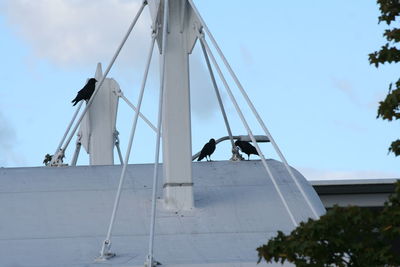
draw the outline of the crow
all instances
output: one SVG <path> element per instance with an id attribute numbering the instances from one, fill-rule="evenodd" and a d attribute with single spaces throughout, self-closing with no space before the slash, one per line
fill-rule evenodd
<path id="1" fill-rule="evenodd" d="M 204 158 L 206 158 L 207 161 L 209 161 L 208 158 L 209 157 L 211 162 L 211 157 L 210 157 L 213 152 L 214 152 L 216 147 L 216 142 L 214 138 L 210 139 L 208 143 L 206 143 L 202 149 L 198 158 L 197 161 L 200 161 Z"/>
<path id="2" fill-rule="evenodd" d="M 45 160 L 44 158 L 43 162 L 47 167 L 49 165 L 52 159 L 53 155 L 47 154 L 45 156 Z"/>
<path id="3" fill-rule="evenodd" d="M 235 143 L 236 146 L 239 147 L 242 152 L 248 155 L 248 161 L 251 154 L 259 155 L 255 147 L 248 142 L 247 141 L 243 141 L 237 140 Z"/>
<path id="4" fill-rule="evenodd" d="M 73 106 L 75 106 L 79 101 L 84 100 L 89 100 L 93 93 L 95 89 L 95 84 L 97 81 L 96 79 L 92 78 L 90 78 L 85 86 L 78 92 L 76 97 L 70 102 L 74 103 Z"/>

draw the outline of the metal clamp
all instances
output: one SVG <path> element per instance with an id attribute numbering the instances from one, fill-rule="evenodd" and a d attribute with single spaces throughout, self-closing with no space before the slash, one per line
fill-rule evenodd
<path id="1" fill-rule="evenodd" d="M 110 252 L 111 245 L 111 241 L 107 239 L 103 241 L 103 245 L 101 250 L 100 252 L 100 256 L 95 259 L 95 262 L 103 262 L 107 260 L 108 260 L 116 255 L 115 253 Z"/>

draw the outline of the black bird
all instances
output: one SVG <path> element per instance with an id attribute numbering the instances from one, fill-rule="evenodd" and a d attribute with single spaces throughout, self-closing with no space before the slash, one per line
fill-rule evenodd
<path id="1" fill-rule="evenodd" d="M 213 152 L 214 152 L 216 147 L 216 142 L 214 138 L 210 139 L 208 143 L 206 143 L 202 149 L 198 158 L 197 161 L 201 161 L 204 158 L 206 158 L 208 162 L 209 161 L 208 158 L 209 157 L 211 162 L 211 157 L 210 157 Z"/>
<path id="2" fill-rule="evenodd" d="M 45 160 L 44 158 L 43 162 L 47 167 L 48 163 L 49 165 L 52 159 L 53 155 L 47 154 L 45 156 Z"/>
<path id="3" fill-rule="evenodd" d="M 237 140 L 235 143 L 236 146 L 239 147 L 242 152 L 248 155 L 248 161 L 249 159 L 250 154 L 259 155 L 255 147 L 248 142 L 247 141 L 243 141 Z"/>
<path id="4" fill-rule="evenodd" d="M 97 81 L 96 79 L 92 78 L 90 78 L 85 86 L 78 92 L 76 97 L 70 102 L 74 103 L 73 106 L 75 106 L 79 101 L 84 100 L 89 100 L 93 93 L 95 89 L 95 84 Z"/>

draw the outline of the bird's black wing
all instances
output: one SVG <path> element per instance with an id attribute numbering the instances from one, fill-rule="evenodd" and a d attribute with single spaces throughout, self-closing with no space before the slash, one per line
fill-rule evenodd
<path id="1" fill-rule="evenodd" d="M 84 100 L 89 100 L 94 91 L 95 87 L 95 86 L 94 82 L 93 84 L 87 83 L 82 89 L 78 91 L 77 96 L 71 102 L 75 104 L 72 106 L 75 106 L 79 101 Z"/>
<path id="2" fill-rule="evenodd" d="M 201 151 L 197 161 L 200 161 L 208 155 L 209 155 L 213 152 L 210 153 L 210 150 L 211 148 L 209 143 L 206 143 L 203 147 Z"/>
<path id="3" fill-rule="evenodd" d="M 197 160 L 198 161 L 200 161 L 205 158 L 206 155 L 205 154 L 201 152 Z"/>
<path id="4" fill-rule="evenodd" d="M 209 143 L 209 156 L 215 151 L 216 147 L 215 143 Z"/>
<path id="5" fill-rule="evenodd" d="M 258 155 L 258 153 L 256 149 L 252 144 L 248 143 L 247 142 L 248 148 L 248 150 L 249 154 L 253 154 Z"/>
<path id="6" fill-rule="evenodd" d="M 244 141 L 237 141 L 235 144 L 240 148 L 242 152 L 248 155 L 253 154 L 258 155 L 258 153 L 255 147 L 248 142 Z"/>

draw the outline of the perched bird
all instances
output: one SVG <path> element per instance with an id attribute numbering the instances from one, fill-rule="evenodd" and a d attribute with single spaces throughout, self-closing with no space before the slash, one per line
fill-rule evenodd
<path id="1" fill-rule="evenodd" d="M 75 106 L 79 101 L 84 100 L 89 100 L 93 93 L 95 89 L 95 84 L 97 81 L 96 79 L 92 78 L 90 78 L 85 86 L 78 92 L 76 97 L 70 102 L 74 103 L 73 106 Z"/>
<path id="2" fill-rule="evenodd" d="M 237 140 L 236 142 L 235 140 L 235 145 L 240 148 L 240 150 L 244 153 L 248 155 L 248 161 L 251 154 L 259 155 L 255 147 L 248 142 L 247 141 L 243 141 Z"/>
<path id="3" fill-rule="evenodd" d="M 210 157 L 213 152 L 214 152 L 216 147 L 216 142 L 214 138 L 210 139 L 208 143 L 206 143 L 202 149 L 198 158 L 197 161 L 201 161 L 204 158 L 206 158 L 208 162 L 209 161 L 208 158 L 209 157 L 211 162 L 211 157 Z"/>
<path id="4" fill-rule="evenodd" d="M 49 165 L 52 159 L 53 155 L 47 154 L 45 156 L 45 160 L 44 158 L 43 162 L 47 167 Z"/>

